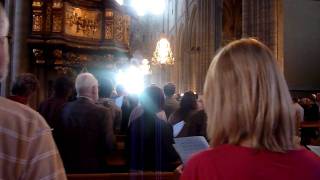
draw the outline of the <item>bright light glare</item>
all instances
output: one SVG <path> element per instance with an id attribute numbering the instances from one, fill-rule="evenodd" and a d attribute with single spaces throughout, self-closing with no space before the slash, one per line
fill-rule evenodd
<path id="1" fill-rule="evenodd" d="M 163 13 L 165 8 L 165 1 L 163 0 L 132 0 L 131 3 L 132 6 L 136 11 L 139 16 L 142 16 L 146 14 L 147 13 L 156 14 L 154 15 L 159 15 Z"/>
<path id="2" fill-rule="evenodd" d="M 124 1 L 123 3 L 123 0 L 116 0 L 116 1 L 119 5 L 123 5 Z"/>
<path id="3" fill-rule="evenodd" d="M 158 50 L 158 60 L 160 64 L 166 64 L 168 57 L 169 54 L 171 50 L 169 41 L 167 39 L 163 38 L 157 43 L 157 45 L 156 49 Z"/>
<path id="4" fill-rule="evenodd" d="M 126 91 L 131 94 L 141 94 L 144 89 L 144 75 L 142 71 L 138 68 L 134 66 L 130 66 L 129 68 L 122 71 L 123 70 L 119 70 L 119 72 L 116 76 L 117 85 L 118 84 L 119 84 L 123 85 Z"/>

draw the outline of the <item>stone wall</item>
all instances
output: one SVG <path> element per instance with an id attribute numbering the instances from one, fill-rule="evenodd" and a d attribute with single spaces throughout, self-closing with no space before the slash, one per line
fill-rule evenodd
<path id="1" fill-rule="evenodd" d="M 149 30 L 146 36 L 147 38 L 146 49 L 150 52 L 145 55 L 150 59 L 154 50 L 157 41 L 160 37 L 163 31 L 165 35 L 170 41 L 175 59 L 175 64 L 172 66 L 154 66 L 152 69 L 152 73 L 151 82 L 163 87 L 166 82 L 174 82 L 177 86 L 177 92 L 183 92 L 189 90 L 195 91 L 202 94 L 203 86 L 207 70 L 214 55 L 216 49 L 220 46 L 221 38 L 222 1 L 218 0 L 214 1 L 210 0 L 168 0 L 168 6 L 163 16 L 159 17 L 149 17 L 146 24 L 149 26 Z"/>
<path id="2" fill-rule="evenodd" d="M 320 60 L 320 1 L 306 0 L 284 0 L 284 71 L 290 90 L 311 90 L 320 89 L 320 73 L 319 75 Z"/>

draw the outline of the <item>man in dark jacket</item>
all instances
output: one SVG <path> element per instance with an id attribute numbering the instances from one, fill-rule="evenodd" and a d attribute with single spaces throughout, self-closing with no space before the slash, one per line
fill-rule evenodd
<path id="1" fill-rule="evenodd" d="M 48 124 L 53 130 L 53 136 L 56 141 L 57 141 L 57 135 L 59 134 L 57 131 L 60 122 L 62 108 L 68 101 L 68 99 L 72 92 L 74 86 L 72 80 L 67 77 L 63 76 L 57 78 L 54 84 L 54 92 L 53 96 L 48 99 L 44 101 L 39 105 L 38 112 L 44 117 Z"/>
<path id="2" fill-rule="evenodd" d="M 61 133 L 62 139 L 57 142 L 62 158 L 64 162 L 65 168 L 68 173 L 90 173 L 107 171 L 106 157 L 110 152 L 112 150 L 115 138 L 114 137 L 113 126 L 110 111 L 103 107 L 95 104 L 98 99 L 98 82 L 92 74 L 88 73 L 83 73 L 78 75 L 75 83 L 77 94 L 77 100 L 66 104 L 62 112 L 62 120 L 61 127 L 62 125 Z"/>
<path id="3" fill-rule="evenodd" d="M 129 166 L 131 170 L 140 171 L 173 171 L 176 167 L 176 163 L 179 159 L 177 154 L 172 145 L 174 143 L 172 131 L 172 127 L 168 123 L 163 120 L 158 118 L 156 114 L 158 112 L 162 109 L 164 100 L 163 94 L 162 90 L 158 87 L 154 86 L 149 86 L 144 92 L 141 99 L 142 100 L 143 114 L 133 121 L 130 125 L 127 133 L 126 148 L 127 155 Z"/>

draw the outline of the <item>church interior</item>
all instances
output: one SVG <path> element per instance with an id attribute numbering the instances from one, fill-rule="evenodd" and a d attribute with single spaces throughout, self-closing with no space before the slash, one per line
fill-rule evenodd
<path id="1" fill-rule="evenodd" d="M 111 98 L 122 112 L 122 119 L 131 117 L 134 108 L 118 106 L 117 98 L 121 97 L 117 87 L 121 87 L 129 98 L 128 103 L 134 103 L 149 85 L 159 87 L 166 96 L 166 85 L 173 85 L 175 97 L 178 103 L 183 104 L 183 99 L 191 94 L 197 98 L 198 106 L 203 106 L 205 87 L 208 70 L 214 58 L 223 47 L 234 41 L 244 38 L 254 39 L 266 45 L 271 51 L 276 60 L 276 64 L 285 79 L 291 96 L 305 110 L 297 126 L 302 146 L 320 147 L 320 69 L 320 0 L 315 0 L 0 0 L 9 21 L 8 40 L 9 59 L 7 76 L 0 84 L 1 97 L 13 96 L 16 79 L 20 74 L 29 73 L 35 76 L 38 83 L 27 103 L 29 107 L 40 113 L 41 103 L 55 95 L 55 82 L 58 77 L 68 77 L 74 83 L 81 73 L 91 73 L 99 82 L 108 79 L 113 86 Z M 126 160 L 126 145 L 128 141 L 126 132 L 121 132 L 123 123 L 119 122 L 119 126 L 114 122 L 113 128 L 116 140 L 115 151 L 112 158 L 107 159 L 109 170 L 100 175 L 88 175 L 67 169 L 73 165 L 64 162 L 68 179 L 131 179 Z M 158 174 L 148 170 L 135 174 L 134 179 L 144 179 L 194 179 L 190 177 L 182 176 L 173 169 Z M 80 97 L 78 91 L 73 90 L 68 100 L 70 102 Z M 53 128 L 53 137 L 57 142 L 59 151 L 60 146 Z M 60 152 L 63 161 L 67 156 Z M 127 99 L 122 98 L 120 103 L 125 103 Z M 165 111 L 166 119 L 171 119 Z M 176 130 L 177 126 L 173 126 L 173 134 Z M 70 131 L 65 135 L 73 136 Z M 190 118 L 182 115 L 178 118 Z M 117 111 L 111 108 L 113 114 Z M 78 132 L 74 128 L 71 132 Z"/>
<path id="2" fill-rule="evenodd" d="M 289 85 L 289 89 L 293 92 L 315 91 L 319 89 L 320 80 L 318 76 L 319 42 L 320 36 L 318 32 L 320 28 L 318 11 L 320 4 L 315 0 L 292 1 L 280 0 L 263 1 L 247 0 L 193 1 L 163 0 L 163 9 L 157 14 L 153 14 L 151 9 L 141 1 L 132 1 L 74 0 L 67 1 L 59 0 L 46 0 L 22 1 L 2 0 L 7 12 L 11 23 L 9 35 L 11 53 L 10 72 L 6 82 L 2 84 L 1 94 L 5 96 L 10 94 L 11 85 L 17 75 L 26 72 L 34 73 L 40 81 L 41 90 L 37 91 L 36 99 L 33 100 L 35 104 L 50 96 L 52 91 L 52 82 L 58 74 L 69 73 L 73 76 L 85 69 L 103 77 L 106 73 L 115 77 L 115 73 L 131 64 L 139 66 L 146 64 L 146 83 L 155 83 L 161 87 L 168 82 L 174 82 L 177 87 L 177 92 L 182 93 L 189 90 L 202 94 L 206 72 L 213 57 L 219 48 L 233 40 L 245 37 L 254 37 L 266 44 L 274 53 Z M 166 38 L 171 48 L 173 62 L 168 64 L 152 61 L 157 43 L 162 38 Z M 146 13 L 142 15 L 138 13 Z"/>

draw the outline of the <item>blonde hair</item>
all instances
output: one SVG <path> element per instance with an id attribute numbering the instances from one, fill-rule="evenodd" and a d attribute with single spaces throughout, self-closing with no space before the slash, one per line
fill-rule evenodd
<path id="1" fill-rule="evenodd" d="M 265 149 L 277 152 L 283 152 L 295 148 L 294 143 L 294 119 L 291 112 L 291 106 L 292 102 L 285 79 L 276 64 L 276 61 L 271 51 L 264 45 L 258 41 L 253 39 L 241 39 L 233 42 L 222 48 L 214 58 L 209 68 L 206 78 L 204 89 L 204 103 L 208 118 L 208 136 L 211 140 L 211 145 L 216 146 L 222 144 L 233 144 L 238 145 L 245 141 L 249 140 L 252 147 L 259 149 Z"/>

